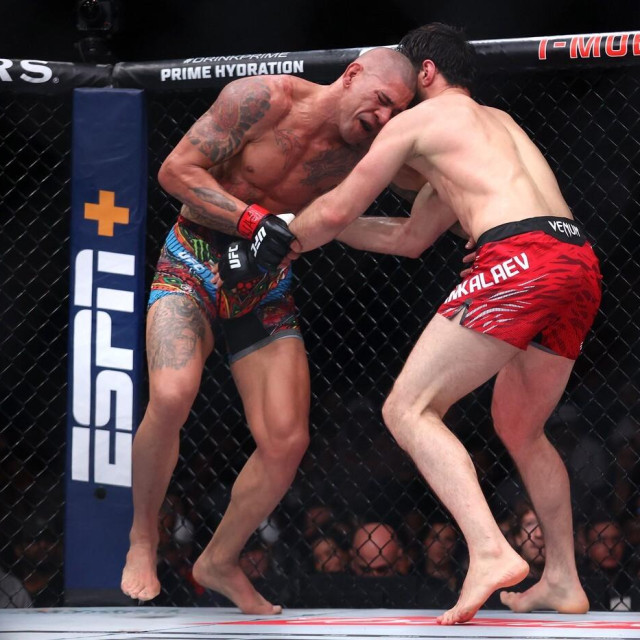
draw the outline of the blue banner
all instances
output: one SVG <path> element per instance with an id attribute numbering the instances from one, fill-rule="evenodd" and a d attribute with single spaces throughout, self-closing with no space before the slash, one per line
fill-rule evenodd
<path id="1" fill-rule="evenodd" d="M 139 402 L 143 360 L 143 330 L 145 310 L 144 255 L 148 166 L 144 96 L 141 90 L 76 89 L 73 102 L 71 266 L 68 387 L 65 559 L 65 602 L 96 601 L 95 594 L 118 588 L 127 547 L 132 514 L 131 483 L 131 456 L 133 436 L 139 420 Z"/>

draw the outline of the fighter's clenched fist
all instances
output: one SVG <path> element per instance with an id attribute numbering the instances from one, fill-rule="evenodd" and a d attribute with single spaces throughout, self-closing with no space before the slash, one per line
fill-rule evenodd
<path id="1" fill-rule="evenodd" d="M 258 205 L 250 204 L 239 218 L 237 229 L 241 237 L 251 240 L 251 251 L 258 265 L 270 269 L 276 269 L 289 252 L 289 248 L 295 237 L 289 230 L 286 222 Z"/>

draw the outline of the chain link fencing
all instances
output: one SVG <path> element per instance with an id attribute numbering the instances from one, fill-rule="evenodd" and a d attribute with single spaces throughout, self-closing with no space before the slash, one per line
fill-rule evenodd
<path id="1" fill-rule="evenodd" d="M 386 431 L 380 416 L 381 405 L 423 327 L 458 280 L 465 242 L 448 233 L 418 260 L 357 252 L 335 242 L 296 263 L 296 292 L 312 374 L 311 443 L 293 485 L 279 507 L 250 540 L 242 558 L 243 567 L 265 597 L 289 606 L 442 608 L 454 603 L 468 561 L 461 537 L 409 460 Z M 571 476 L 578 563 L 593 609 L 640 609 L 637 554 L 640 550 L 639 324 L 638 213 L 640 202 L 640 80 L 629 68 L 483 74 L 477 85 L 479 101 L 508 110 L 538 144 L 557 175 L 569 205 L 593 241 L 605 277 L 602 307 L 562 399 L 546 430 L 566 462 Z M 3 263 L 1 359 L 0 488 L 0 567 L 21 580 L 36 607 L 64 604 L 62 573 L 69 257 L 71 97 L 15 94 L 1 106 L 2 167 L 0 194 Z M 229 604 L 196 584 L 189 569 L 222 518 L 234 479 L 254 448 L 223 352 L 217 351 L 210 358 L 196 403 L 182 434 L 180 459 L 160 516 L 161 545 L 158 567 L 164 589 L 154 604 L 180 606 Z M 457 404 L 445 419 L 470 451 L 484 491 L 503 530 L 538 572 L 545 554 L 514 466 L 491 428 L 489 383 Z M 177 216 L 177 203 L 158 187 L 156 176 L 161 163 L 196 118 L 211 105 L 215 90 L 149 93 L 149 203 L 147 249 L 148 284 L 164 237 Z M 409 204 L 388 190 L 378 200 L 370 213 L 405 216 Z M 372 523 L 363 541 L 353 537 L 355 528 Z M 8 599 L 18 601 L 17 586 Z M 501 606 L 494 597 L 487 606 Z"/>

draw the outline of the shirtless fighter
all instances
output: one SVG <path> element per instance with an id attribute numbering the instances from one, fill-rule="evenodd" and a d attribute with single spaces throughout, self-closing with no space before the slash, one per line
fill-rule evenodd
<path id="1" fill-rule="evenodd" d="M 161 590 L 156 571 L 158 513 L 179 455 L 179 434 L 198 391 L 204 364 L 214 345 L 213 323 L 222 307 L 225 317 L 235 317 L 237 305 L 252 312 L 223 323 L 234 378 L 256 446 L 233 486 L 230 504 L 212 539 L 193 567 L 194 578 L 201 584 L 224 594 L 247 614 L 275 614 L 282 610 L 259 595 L 239 567 L 238 557 L 248 537 L 274 509 L 290 485 L 308 442 L 309 376 L 307 359 L 289 286 L 291 278 L 289 269 L 276 269 L 292 238 L 285 223 L 269 213 L 294 212 L 341 181 L 367 150 L 373 138 L 387 121 L 407 106 L 415 91 L 415 71 L 407 58 L 393 50 L 378 48 L 361 55 L 332 85 L 318 85 L 293 76 L 264 76 L 240 79 L 226 86 L 209 110 L 191 128 L 161 166 L 159 180 L 164 189 L 185 205 L 161 252 L 149 302 L 146 342 L 151 398 L 133 444 L 133 522 L 121 586 L 125 594 L 141 600 L 153 599 Z M 212 276 L 220 257 L 233 244 L 246 253 L 250 242 L 263 277 L 254 288 L 241 286 L 218 297 Z M 267 291 L 269 295 L 257 306 L 245 303 Z M 393 253 L 393 237 L 385 247 Z M 396 246 L 405 251 L 402 238 Z"/>
<path id="2" fill-rule="evenodd" d="M 410 32 L 399 46 L 419 70 L 417 93 L 423 101 L 392 120 L 376 139 L 369 152 L 341 184 L 303 210 L 289 226 L 297 239 L 292 245 L 293 251 L 308 251 L 332 239 L 361 215 L 405 163 L 429 182 L 418 195 L 411 214 L 421 211 L 430 216 L 431 227 L 422 237 L 424 249 L 457 220 L 477 245 L 477 255 L 471 271 L 451 293 L 420 336 L 383 408 L 384 421 L 460 526 L 469 547 L 470 565 L 457 604 L 437 619 L 442 625 L 470 620 L 493 591 L 519 583 L 530 569 L 504 538 L 482 494 L 469 454 L 441 420 L 452 404 L 497 374 L 491 407 L 495 428 L 515 462 L 538 514 L 546 544 L 546 564 L 540 581 L 522 594 L 502 592 L 501 601 L 517 612 L 541 608 L 567 613 L 583 613 L 590 607 L 576 572 L 568 475 L 562 461 L 544 433 L 544 425 L 561 396 L 599 306 L 601 277 L 597 260 L 580 226 L 574 221 L 551 170 L 540 151 L 507 113 L 474 102 L 469 90 L 473 66 L 473 49 L 456 29 L 435 23 Z M 348 228 L 354 233 L 363 218 Z"/>

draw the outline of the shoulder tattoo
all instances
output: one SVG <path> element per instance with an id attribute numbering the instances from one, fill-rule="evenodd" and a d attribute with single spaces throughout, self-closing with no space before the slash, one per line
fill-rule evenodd
<path id="1" fill-rule="evenodd" d="M 268 85 L 262 80 L 257 79 L 240 95 L 228 94 L 223 91 L 206 114 L 195 123 L 187 134 L 189 141 L 214 163 L 219 163 L 233 156 L 241 146 L 246 132 L 264 117 L 270 107 L 271 92 Z"/>

